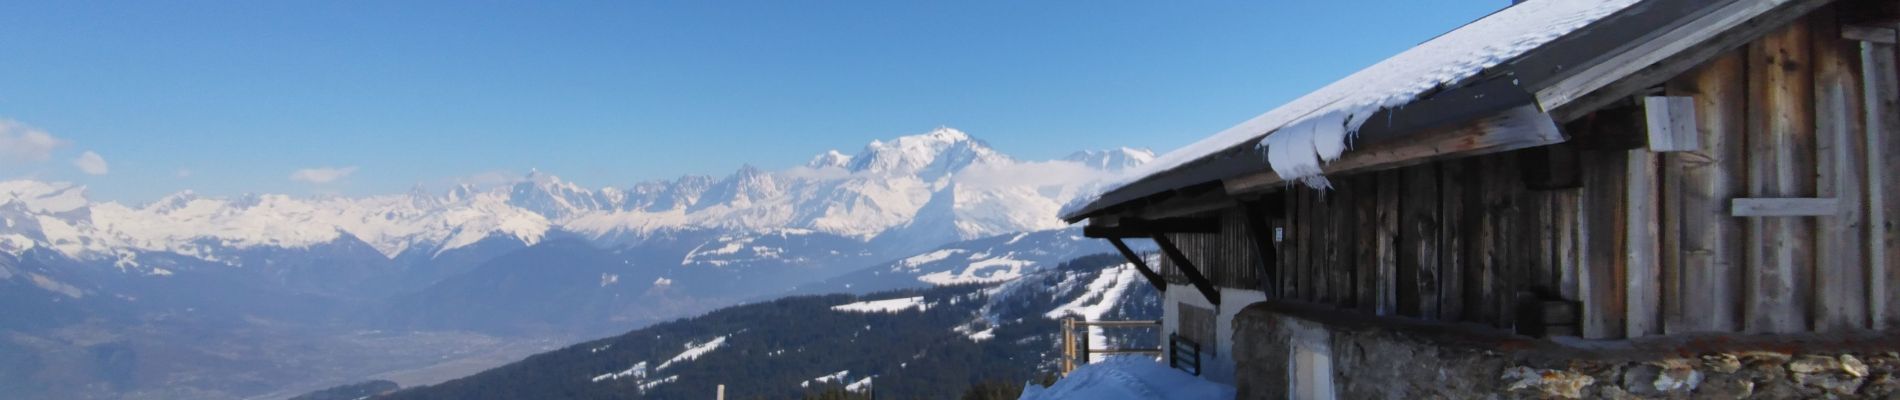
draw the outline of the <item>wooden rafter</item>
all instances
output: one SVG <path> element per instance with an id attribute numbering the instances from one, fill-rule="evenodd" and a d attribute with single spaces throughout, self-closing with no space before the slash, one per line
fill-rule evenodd
<path id="1" fill-rule="evenodd" d="M 1137 254 L 1128 247 L 1121 238 L 1115 237 L 1110 237 L 1106 239 L 1145 277 L 1158 292 L 1165 292 L 1168 287 L 1163 277 L 1146 264 L 1144 259 Z"/>
<path id="2" fill-rule="evenodd" d="M 1270 211 L 1265 210 L 1282 210 L 1283 208 L 1268 204 L 1250 204 L 1244 208 L 1250 242 L 1254 245 L 1262 269 L 1261 284 L 1259 285 L 1268 296 L 1277 296 L 1275 283 L 1278 274 L 1276 262 L 1278 258 L 1277 253 L 1272 243 L 1273 232 L 1266 220 Z"/>

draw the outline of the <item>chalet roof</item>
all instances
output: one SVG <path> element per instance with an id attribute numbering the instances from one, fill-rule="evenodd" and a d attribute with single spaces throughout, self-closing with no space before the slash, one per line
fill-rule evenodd
<path id="1" fill-rule="evenodd" d="M 1529 0 L 1506 8 L 1430 40 L 1272 110 L 1165 155 L 1131 173 L 1130 178 L 1108 190 L 1063 209 L 1062 217 L 1073 222 L 1118 206 L 1246 174 L 1270 171 L 1288 182 L 1299 181 L 1315 187 L 1326 187 L 1321 167 L 1358 145 L 1400 137 L 1420 130 L 1471 120 L 1529 104 L 1549 113 L 1587 94 L 1562 91 L 1574 87 L 1601 87 L 1604 76 L 1580 77 L 1586 70 L 1604 75 L 1631 74 L 1638 68 L 1597 68 L 1626 53 L 1683 52 L 1687 44 L 1655 45 L 1659 42 L 1705 41 L 1720 33 L 1702 32 L 1736 26 L 1764 14 L 1824 0 Z M 1586 77 L 1598 86 L 1575 84 Z M 1658 57 L 1638 58 L 1653 63 Z"/>

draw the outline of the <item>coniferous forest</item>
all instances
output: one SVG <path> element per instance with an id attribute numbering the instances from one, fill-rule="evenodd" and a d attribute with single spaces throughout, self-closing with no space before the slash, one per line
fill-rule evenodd
<path id="1" fill-rule="evenodd" d="M 1001 286 L 968 285 L 875 293 L 863 296 L 832 295 L 792 297 L 717 310 L 701 316 L 662 323 L 614 337 L 581 343 L 440 385 L 406 389 L 384 396 L 391 399 L 536 399 L 709 398 L 722 383 L 728 398 L 1014 398 L 1025 382 L 1048 380 L 1054 373 L 1059 353 L 1059 322 L 1044 314 L 1065 304 L 1091 299 L 1087 284 L 1121 264 L 1119 256 L 1101 255 L 1078 258 L 1051 270 L 1037 272 Z M 1155 319 L 1160 313 L 1157 292 L 1138 278 L 1121 293 L 1115 307 L 1101 319 Z M 926 306 L 893 312 L 844 312 L 832 307 L 861 301 L 920 297 Z M 1154 346 L 1158 339 L 1153 330 L 1114 331 L 1110 341 L 1121 347 Z M 715 342 L 719 344 L 693 358 L 680 356 L 689 349 Z M 990 329 L 988 338 L 970 334 Z"/>

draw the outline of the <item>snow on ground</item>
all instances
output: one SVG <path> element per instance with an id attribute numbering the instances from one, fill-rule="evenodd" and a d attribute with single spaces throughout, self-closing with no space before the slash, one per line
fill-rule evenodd
<path id="1" fill-rule="evenodd" d="M 1103 361 L 1082 366 L 1047 388 L 1031 384 L 1026 386 L 1019 400 L 1112 400 L 1135 399 L 1193 400 L 1206 399 L 1233 399 L 1237 394 L 1233 387 L 1202 379 L 1181 371 L 1169 368 L 1149 358 L 1131 356 L 1127 357 L 1113 357 Z"/>
<path id="2" fill-rule="evenodd" d="M 941 271 L 919 276 L 918 280 L 932 285 L 943 286 L 976 283 L 993 283 L 1012 280 L 1020 277 L 1025 269 L 1034 265 L 1033 261 L 1017 260 L 1006 255 L 1000 258 L 986 259 L 973 262 L 961 270 Z"/>
<path id="3" fill-rule="evenodd" d="M 972 340 L 979 342 L 994 338 L 994 334 L 995 328 L 991 328 L 972 333 L 966 336 Z"/>
<path id="4" fill-rule="evenodd" d="M 871 388 L 873 377 L 868 376 L 849 384 L 845 388 L 847 392 L 861 392 Z"/>
<path id="5" fill-rule="evenodd" d="M 596 376 L 591 379 L 592 382 L 600 382 L 606 380 L 617 380 L 622 378 L 643 379 L 647 376 L 647 362 L 643 361 L 637 363 L 625 370 Z"/>
<path id="6" fill-rule="evenodd" d="M 929 308 L 929 304 L 923 302 L 923 296 L 915 297 L 856 302 L 831 307 L 835 311 L 869 313 L 895 313 L 914 308 L 920 311 L 925 311 Z"/>
<path id="7" fill-rule="evenodd" d="M 639 386 L 639 391 L 644 392 L 651 390 L 659 385 L 676 381 L 678 378 L 677 374 L 672 376 L 668 376 L 664 378 L 643 382 Z"/>
<path id="8" fill-rule="evenodd" d="M 1203 157 L 1256 140 L 1274 172 L 1290 181 L 1298 179 L 1321 186 L 1326 184 L 1320 176 L 1322 162 L 1338 158 L 1350 145 L 1350 140 L 1373 113 L 1386 108 L 1400 107 L 1429 92 L 1453 86 L 1480 75 L 1483 71 L 1518 56 L 1638 2 L 1634 0 L 1530 0 L 1509 7 L 1458 28 L 1391 57 L 1261 115 L 1136 167 L 1120 182 L 1107 186 L 1110 190 L 1159 172 L 1170 170 Z M 1066 206 L 1064 215 L 1077 210 Z M 1080 207 L 1087 201 L 1070 203 Z"/>
<path id="9" fill-rule="evenodd" d="M 908 269 L 943 260 L 956 254 L 966 251 L 962 249 L 942 249 L 906 258 L 897 263 L 897 268 L 893 268 L 893 272 L 902 269 Z"/>
<path id="10" fill-rule="evenodd" d="M 987 315 L 984 320 L 975 321 L 954 327 L 953 332 L 963 335 L 975 342 L 979 342 L 994 338 L 994 332 L 995 328 L 984 321 L 990 319 Z M 980 326 L 985 328 L 981 330 L 976 330 Z"/>
<path id="11" fill-rule="evenodd" d="M 656 367 L 655 371 L 663 370 L 673 364 L 680 362 L 691 361 L 724 345 L 728 336 L 720 336 L 707 342 L 698 344 L 690 343 L 686 344 L 686 350 Z"/>
<path id="12" fill-rule="evenodd" d="M 1096 321 L 1115 307 L 1129 288 L 1135 284 L 1138 279 L 1134 267 L 1130 264 L 1124 264 L 1101 271 L 1096 278 L 1087 285 L 1086 292 L 1076 297 L 1068 303 L 1045 313 L 1045 318 L 1058 319 L 1070 316 L 1076 316 L 1089 321 Z M 1108 343 L 1104 328 L 1093 326 L 1087 328 L 1089 343 Z M 1098 360 L 1106 355 L 1096 354 L 1091 357 Z"/>
<path id="13" fill-rule="evenodd" d="M 834 373 L 821 376 L 801 382 L 799 386 L 808 388 L 813 384 L 838 383 L 843 382 L 849 374 L 850 370 L 842 370 Z"/>

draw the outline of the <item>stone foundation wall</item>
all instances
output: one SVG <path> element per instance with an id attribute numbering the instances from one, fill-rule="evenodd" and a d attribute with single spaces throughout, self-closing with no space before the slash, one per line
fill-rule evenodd
<path id="1" fill-rule="evenodd" d="M 1286 399 L 1293 385 L 1290 358 L 1294 346 L 1330 353 L 1332 392 L 1340 399 L 1492 398 L 1900 398 L 1900 337 L 1870 334 L 1819 336 L 1695 336 L 1626 341 L 1543 340 L 1506 334 L 1486 328 L 1364 316 L 1355 312 L 1279 303 L 1261 303 L 1241 311 L 1234 321 L 1236 385 L 1242 399 Z"/>

